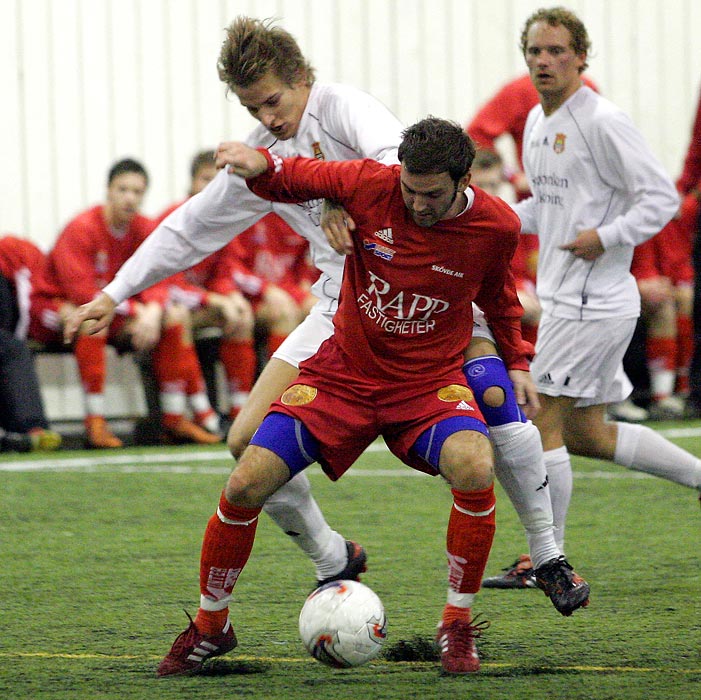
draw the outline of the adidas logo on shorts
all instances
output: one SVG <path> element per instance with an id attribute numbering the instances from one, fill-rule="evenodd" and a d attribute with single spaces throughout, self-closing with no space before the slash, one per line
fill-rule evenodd
<path id="1" fill-rule="evenodd" d="M 538 383 L 545 385 L 554 385 L 554 381 L 553 381 L 549 372 L 543 374 L 538 377 Z"/>

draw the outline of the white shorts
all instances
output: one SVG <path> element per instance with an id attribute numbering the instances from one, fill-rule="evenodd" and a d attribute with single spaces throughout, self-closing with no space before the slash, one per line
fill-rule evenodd
<path id="1" fill-rule="evenodd" d="M 337 300 L 329 298 L 318 301 L 312 308 L 308 315 L 287 337 L 271 357 L 282 360 L 295 367 L 299 367 L 299 363 L 314 355 L 322 342 L 332 335 L 334 330 L 332 320 L 337 307 Z M 473 304 L 473 337 L 485 338 L 494 343 L 494 338 L 488 326 L 483 312 Z"/>
<path id="2" fill-rule="evenodd" d="M 494 337 L 488 325 L 484 314 L 480 308 L 474 304 L 472 305 L 473 315 L 473 337 L 480 337 L 488 340 L 495 344 Z"/>
<path id="3" fill-rule="evenodd" d="M 540 320 L 535 357 L 531 366 L 531 375 L 534 379 L 538 392 L 550 396 L 562 396 L 578 398 L 575 407 L 581 407 L 618 402 L 630 395 L 633 387 L 623 369 L 622 360 L 633 335 L 637 320 L 616 318 L 586 321 L 557 318 L 544 315 Z"/>
<path id="4" fill-rule="evenodd" d="M 337 308 L 337 299 L 326 298 L 317 302 L 306 317 L 285 339 L 271 357 L 282 360 L 293 366 L 298 368 L 300 363 L 315 354 L 322 342 L 332 335 L 334 331 L 332 320 Z"/>

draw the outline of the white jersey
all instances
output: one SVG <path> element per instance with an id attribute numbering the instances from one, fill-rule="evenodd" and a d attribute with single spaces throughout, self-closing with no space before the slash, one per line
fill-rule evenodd
<path id="1" fill-rule="evenodd" d="M 630 119 L 616 106 L 584 85 L 549 117 L 539 104 L 530 111 L 524 131 L 523 162 L 533 196 L 513 206 L 522 221 L 522 232 L 538 233 L 540 249 L 537 273 L 537 293 L 545 313 L 560 318 L 591 320 L 613 317 L 630 318 L 640 314 L 640 300 L 635 278 L 629 273 L 634 247 L 658 233 L 677 211 L 678 199 L 674 185 Z M 579 259 L 558 247 L 574 240 L 579 231 L 595 228 L 606 251 L 595 262 Z"/>
<path id="2" fill-rule="evenodd" d="M 337 298 L 345 258 L 333 251 L 319 225 L 321 200 L 296 205 L 273 203 L 260 199 L 249 190 L 243 178 L 228 174 L 224 169 L 198 194 L 189 199 L 162 222 L 123 266 L 104 290 L 117 304 L 176 272 L 191 267 L 226 244 L 271 211 L 277 213 L 297 232 L 309 241 L 313 263 L 323 273 L 312 290 L 317 297 L 328 299 Z M 260 124 L 245 141 L 252 147 L 265 147 L 282 157 L 301 156 L 330 160 L 370 158 L 389 164 L 396 163 L 403 125 L 382 103 L 363 91 L 347 85 L 314 83 L 295 138 L 279 141 Z"/>

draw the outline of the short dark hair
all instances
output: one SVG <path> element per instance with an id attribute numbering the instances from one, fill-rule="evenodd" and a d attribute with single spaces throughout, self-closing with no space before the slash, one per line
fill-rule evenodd
<path id="1" fill-rule="evenodd" d="M 581 74 L 588 66 L 587 59 L 591 46 L 586 27 L 577 15 L 563 7 L 555 7 L 553 8 L 540 8 L 530 15 L 526 21 L 522 30 L 520 46 L 522 53 L 526 56 L 529 29 L 536 22 L 545 22 L 551 26 L 562 25 L 571 33 L 571 47 L 577 55 L 584 55 L 585 60 L 579 70 Z"/>
<path id="2" fill-rule="evenodd" d="M 110 185 L 114 179 L 120 175 L 127 173 L 136 173 L 141 175 L 144 177 L 147 187 L 149 183 L 149 176 L 144 166 L 137 160 L 130 158 L 124 158 L 113 164 L 109 171 L 108 176 L 107 184 Z"/>
<path id="3" fill-rule="evenodd" d="M 411 174 L 431 174 L 448 172 L 452 180 L 457 184 L 468 172 L 475 156 L 475 146 L 473 141 L 460 125 L 454 122 L 430 116 L 403 130 L 402 141 L 398 150 L 398 159 Z"/>
<path id="4" fill-rule="evenodd" d="M 191 162 L 190 171 L 191 178 L 195 178 L 201 168 L 207 166 L 214 166 L 215 162 L 215 150 L 203 150 L 195 154 Z"/>
<path id="5" fill-rule="evenodd" d="M 226 30 L 226 38 L 222 45 L 217 65 L 220 79 L 232 91 L 239 87 L 245 88 L 258 81 L 271 71 L 284 83 L 289 86 L 304 80 L 310 86 L 315 78 L 314 70 L 304 56 L 294 37 L 281 27 L 273 26 L 273 19 L 260 20 L 244 16 L 238 16 Z"/>

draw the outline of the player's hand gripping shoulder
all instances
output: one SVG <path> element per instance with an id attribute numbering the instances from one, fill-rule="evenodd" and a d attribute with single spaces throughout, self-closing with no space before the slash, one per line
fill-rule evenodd
<path id="1" fill-rule="evenodd" d="M 86 324 L 87 333 L 93 335 L 108 327 L 114 318 L 116 303 L 106 294 L 102 291 L 90 302 L 82 305 L 73 311 L 65 321 L 63 333 L 64 343 L 69 344 L 73 341 L 82 324 Z"/>
<path id="2" fill-rule="evenodd" d="M 537 390 L 531 378 L 530 372 L 522 370 L 509 370 L 508 373 L 513 385 L 515 396 L 518 404 L 521 408 L 528 419 L 531 420 L 536 416 L 540 409 L 540 405 Z"/>
<path id="3" fill-rule="evenodd" d="M 596 229 L 589 229 L 580 231 L 572 242 L 560 246 L 560 250 L 565 250 L 570 252 L 576 257 L 589 261 L 593 261 L 602 255 L 605 251 Z"/>
<path id="4" fill-rule="evenodd" d="M 229 174 L 235 174 L 245 178 L 253 178 L 266 172 L 268 168 L 268 162 L 264 155 L 259 151 L 239 142 L 223 142 L 218 147 L 216 151 L 215 162 L 217 168 L 221 169 L 226 167 Z"/>
<path id="5" fill-rule="evenodd" d="M 353 246 L 352 238 L 349 232 L 355 230 L 355 222 L 342 206 L 330 200 L 323 201 L 320 225 L 326 237 L 329 244 L 334 251 L 342 255 L 352 254 Z"/>

